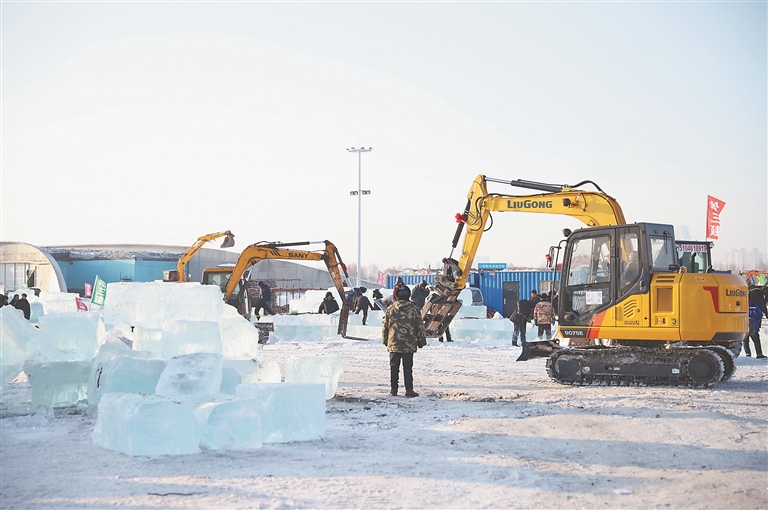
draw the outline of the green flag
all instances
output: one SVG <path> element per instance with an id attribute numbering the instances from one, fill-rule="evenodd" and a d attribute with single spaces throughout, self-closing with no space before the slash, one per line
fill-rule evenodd
<path id="1" fill-rule="evenodd" d="M 93 289 L 93 294 L 91 299 L 91 303 L 97 305 L 102 306 L 105 304 L 107 289 L 107 285 L 97 274 Z"/>

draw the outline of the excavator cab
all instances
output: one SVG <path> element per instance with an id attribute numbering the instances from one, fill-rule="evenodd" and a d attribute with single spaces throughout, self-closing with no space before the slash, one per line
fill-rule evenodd
<path id="1" fill-rule="evenodd" d="M 639 223 L 637 224 L 581 229 L 572 233 L 568 240 L 564 257 L 559 310 L 560 326 L 565 336 L 571 338 L 587 338 L 588 329 L 599 321 L 602 326 L 607 321 L 615 325 L 615 317 L 609 317 L 606 312 L 630 296 L 649 293 L 651 274 L 662 273 L 672 273 L 678 270 L 673 226 L 660 224 Z M 631 307 L 626 308 L 624 314 L 631 313 Z"/>

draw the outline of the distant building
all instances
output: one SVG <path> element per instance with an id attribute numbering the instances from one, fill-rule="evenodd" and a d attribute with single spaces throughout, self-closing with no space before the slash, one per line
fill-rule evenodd
<path id="1" fill-rule="evenodd" d="M 0 285 L 4 284 L 6 292 L 23 288 L 36 288 L 43 291 L 84 293 L 86 283 L 93 283 L 97 275 L 107 283 L 126 281 L 142 282 L 162 280 L 164 271 L 176 269 L 178 259 L 188 246 L 148 245 L 80 245 L 39 247 L 20 242 L 1 242 L 0 247 Z M 331 277 L 323 263 L 319 262 L 313 267 L 282 260 L 263 260 L 254 265 L 250 274 L 251 279 L 268 281 L 271 286 L 298 292 L 302 289 L 324 289 L 334 286 Z M 187 270 L 190 281 L 200 282 L 204 268 L 237 263 L 239 253 L 202 247 L 188 263 Z"/>

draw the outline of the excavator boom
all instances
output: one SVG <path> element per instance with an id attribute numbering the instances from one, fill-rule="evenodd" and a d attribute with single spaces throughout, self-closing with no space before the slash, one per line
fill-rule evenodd
<path id="1" fill-rule="evenodd" d="M 321 261 L 325 263 L 342 304 L 339 321 L 338 332 L 342 337 L 357 340 L 368 340 L 351 337 L 346 334 L 349 314 L 354 304 L 346 298 L 344 288 L 345 280 L 349 278 L 346 267 L 342 260 L 337 248 L 331 241 L 307 241 L 288 243 L 275 242 L 271 243 L 259 243 L 251 245 L 244 249 L 231 271 L 224 289 L 225 302 L 241 301 L 241 296 L 247 295 L 241 280 L 248 269 L 261 260 L 270 259 L 305 261 Z M 312 244 L 324 244 L 324 249 L 313 251 L 295 249 L 294 247 L 311 245 Z M 204 275 L 203 283 L 207 283 Z"/>
<path id="2" fill-rule="evenodd" d="M 435 277 L 435 289 L 437 293 L 422 310 L 428 337 L 442 336 L 461 306 L 457 296 L 466 285 L 474 258 L 492 212 L 530 212 L 571 216 L 578 219 L 588 226 L 603 226 L 625 224 L 624 213 L 617 201 L 605 193 L 592 181 L 583 181 L 575 185 L 557 185 L 521 180 L 504 180 L 489 178 L 481 174 L 473 182 L 468 194 L 464 212 L 456 215 L 458 224 L 452 243 L 451 256 L 443 260 L 443 274 Z M 488 193 L 487 182 L 499 183 L 521 188 L 542 191 L 542 194 L 515 195 Z M 466 225 L 466 232 L 458 261 L 453 256 L 453 251 L 457 246 Z M 576 189 L 585 184 L 593 184 L 599 191 L 587 191 Z"/>
<path id="3" fill-rule="evenodd" d="M 223 237 L 225 238 L 220 248 L 228 248 L 235 245 L 234 234 L 228 230 L 227 231 L 208 234 L 200 237 L 184 252 L 178 260 L 176 274 L 168 276 L 167 280 L 182 282 L 187 282 L 186 266 L 192 258 L 203 246 L 207 242 Z"/>

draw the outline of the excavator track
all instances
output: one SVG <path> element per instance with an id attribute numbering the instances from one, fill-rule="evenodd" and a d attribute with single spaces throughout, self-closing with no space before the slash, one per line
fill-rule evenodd
<path id="1" fill-rule="evenodd" d="M 638 347 L 612 347 L 597 346 L 584 348 L 566 348 L 554 352 L 547 360 L 547 371 L 551 379 L 561 384 L 584 385 L 596 384 L 607 385 L 629 385 L 710 387 L 732 376 L 735 370 L 735 362 L 727 348 L 718 346 L 684 347 L 665 349 L 658 349 Z"/>

